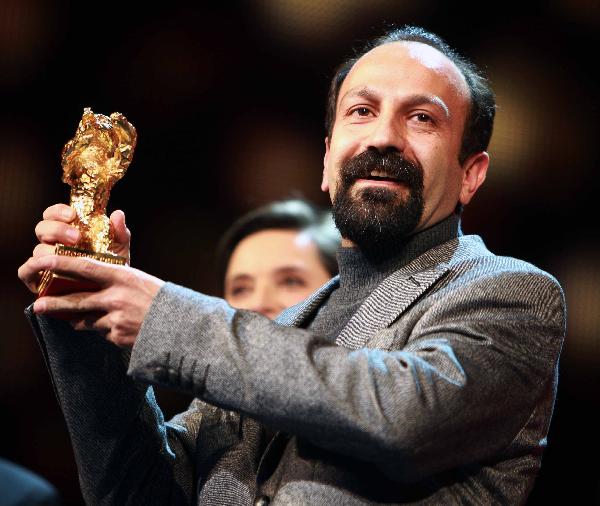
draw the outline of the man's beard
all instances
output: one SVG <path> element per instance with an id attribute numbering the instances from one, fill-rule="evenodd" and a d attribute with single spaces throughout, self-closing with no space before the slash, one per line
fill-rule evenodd
<path id="1" fill-rule="evenodd" d="M 333 202 L 333 216 L 337 227 L 343 237 L 350 240 L 366 253 L 376 257 L 389 255 L 397 250 L 405 239 L 415 230 L 422 216 L 424 207 L 423 192 L 423 171 L 420 164 L 411 162 L 395 151 L 384 152 L 371 148 L 347 161 L 341 167 L 339 184 Z M 404 197 L 398 194 L 399 189 L 372 186 L 353 190 L 353 184 L 359 179 L 369 179 L 372 171 L 379 171 L 403 185 L 408 191 L 408 196 Z"/>

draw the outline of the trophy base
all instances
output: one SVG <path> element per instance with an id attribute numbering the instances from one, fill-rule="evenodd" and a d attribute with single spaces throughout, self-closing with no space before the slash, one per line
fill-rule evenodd
<path id="1" fill-rule="evenodd" d="M 42 274 L 38 290 L 38 297 L 49 296 L 57 296 L 77 292 L 95 291 L 99 289 L 98 285 L 90 281 L 81 280 L 57 274 L 46 269 Z M 98 253 L 93 251 L 67 246 L 60 244 L 56 244 L 55 249 L 55 254 L 59 255 L 77 257 L 85 257 L 92 258 L 107 263 L 119 265 L 126 265 L 126 258 L 110 253 Z M 73 314 L 61 313 L 53 313 L 51 316 L 62 319 L 72 319 Z"/>

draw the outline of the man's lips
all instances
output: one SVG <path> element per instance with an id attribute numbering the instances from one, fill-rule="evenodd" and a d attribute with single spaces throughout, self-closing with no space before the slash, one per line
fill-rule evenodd
<path id="1" fill-rule="evenodd" d="M 379 169 L 375 169 L 370 171 L 370 173 L 364 177 L 357 177 L 355 182 L 359 182 L 365 184 L 369 184 L 380 185 L 386 186 L 393 185 L 397 186 L 401 184 L 400 178 L 396 176 L 389 174 L 387 171 Z"/>
<path id="2" fill-rule="evenodd" d="M 398 188 L 407 185 L 399 180 L 397 180 L 390 178 L 359 178 L 355 180 L 355 184 L 365 185 L 372 186 L 387 187 Z"/>

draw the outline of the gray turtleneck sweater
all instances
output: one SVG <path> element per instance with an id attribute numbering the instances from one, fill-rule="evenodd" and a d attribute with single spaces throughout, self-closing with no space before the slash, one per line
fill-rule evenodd
<path id="1" fill-rule="evenodd" d="M 366 256 L 360 249 L 352 247 L 343 247 L 339 249 L 337 254 L 339 267 L 340 281 L 339 287 L 333 291 L 326 302 L 321 306 L 308 326 L 313 333 L 334 340 L 339 334 L 370 293 L 389 275 L 406 265 L 425 252 L 434 247 L 461 235 L 459 215 L 453 213 L 449 217 L 433 226 L 408 237 L 405 242 L 398 247 L 397 251 L 383 259 L 374 260 Z"/>
<path id="2" fill-rule="evenodd" d="M 338 257 L 340 280 L 339 287 L 332 292 L 326 302 L 321 306 L 307 326 L 313 334 L 335 340 L 350 319 L 370 293 L 389 275 L 430 249 L 461 234 L 459 215 L 453 214 L 436 225 L 408 237 L 395 253 L 379 261 L 368 258 L 359 248 L 348 247 L 338 249 Z M 288 466 L 290 462 L 299 462 L 303 460 L 296 454 L 297 450 L 295 444 L 287 444 L 281 449 L 284 453 L 275 471 L 262 487 L 263 492 L 269 495 L 274 495 L 284 474 L 292 472 Z"/>

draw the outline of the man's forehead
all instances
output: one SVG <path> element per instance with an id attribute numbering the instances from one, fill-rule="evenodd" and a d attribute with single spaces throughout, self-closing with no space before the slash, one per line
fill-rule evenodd
<path id="1" fill-rule="evenodd" d="M 437 49 L 424 43 L 413 41 L 398 41 L 381 45 L 364 54 L 353 66 L 341 87 L 346 88 L 356 73 L 364 71 L 365 67 L 374 66 L 384 66 L 388 68 L 390 64 L 418 66 L 436 73 L 454 87 L 460 93 L 469 96 L 469 89 L 463 74 L 451 60 Z"/>

